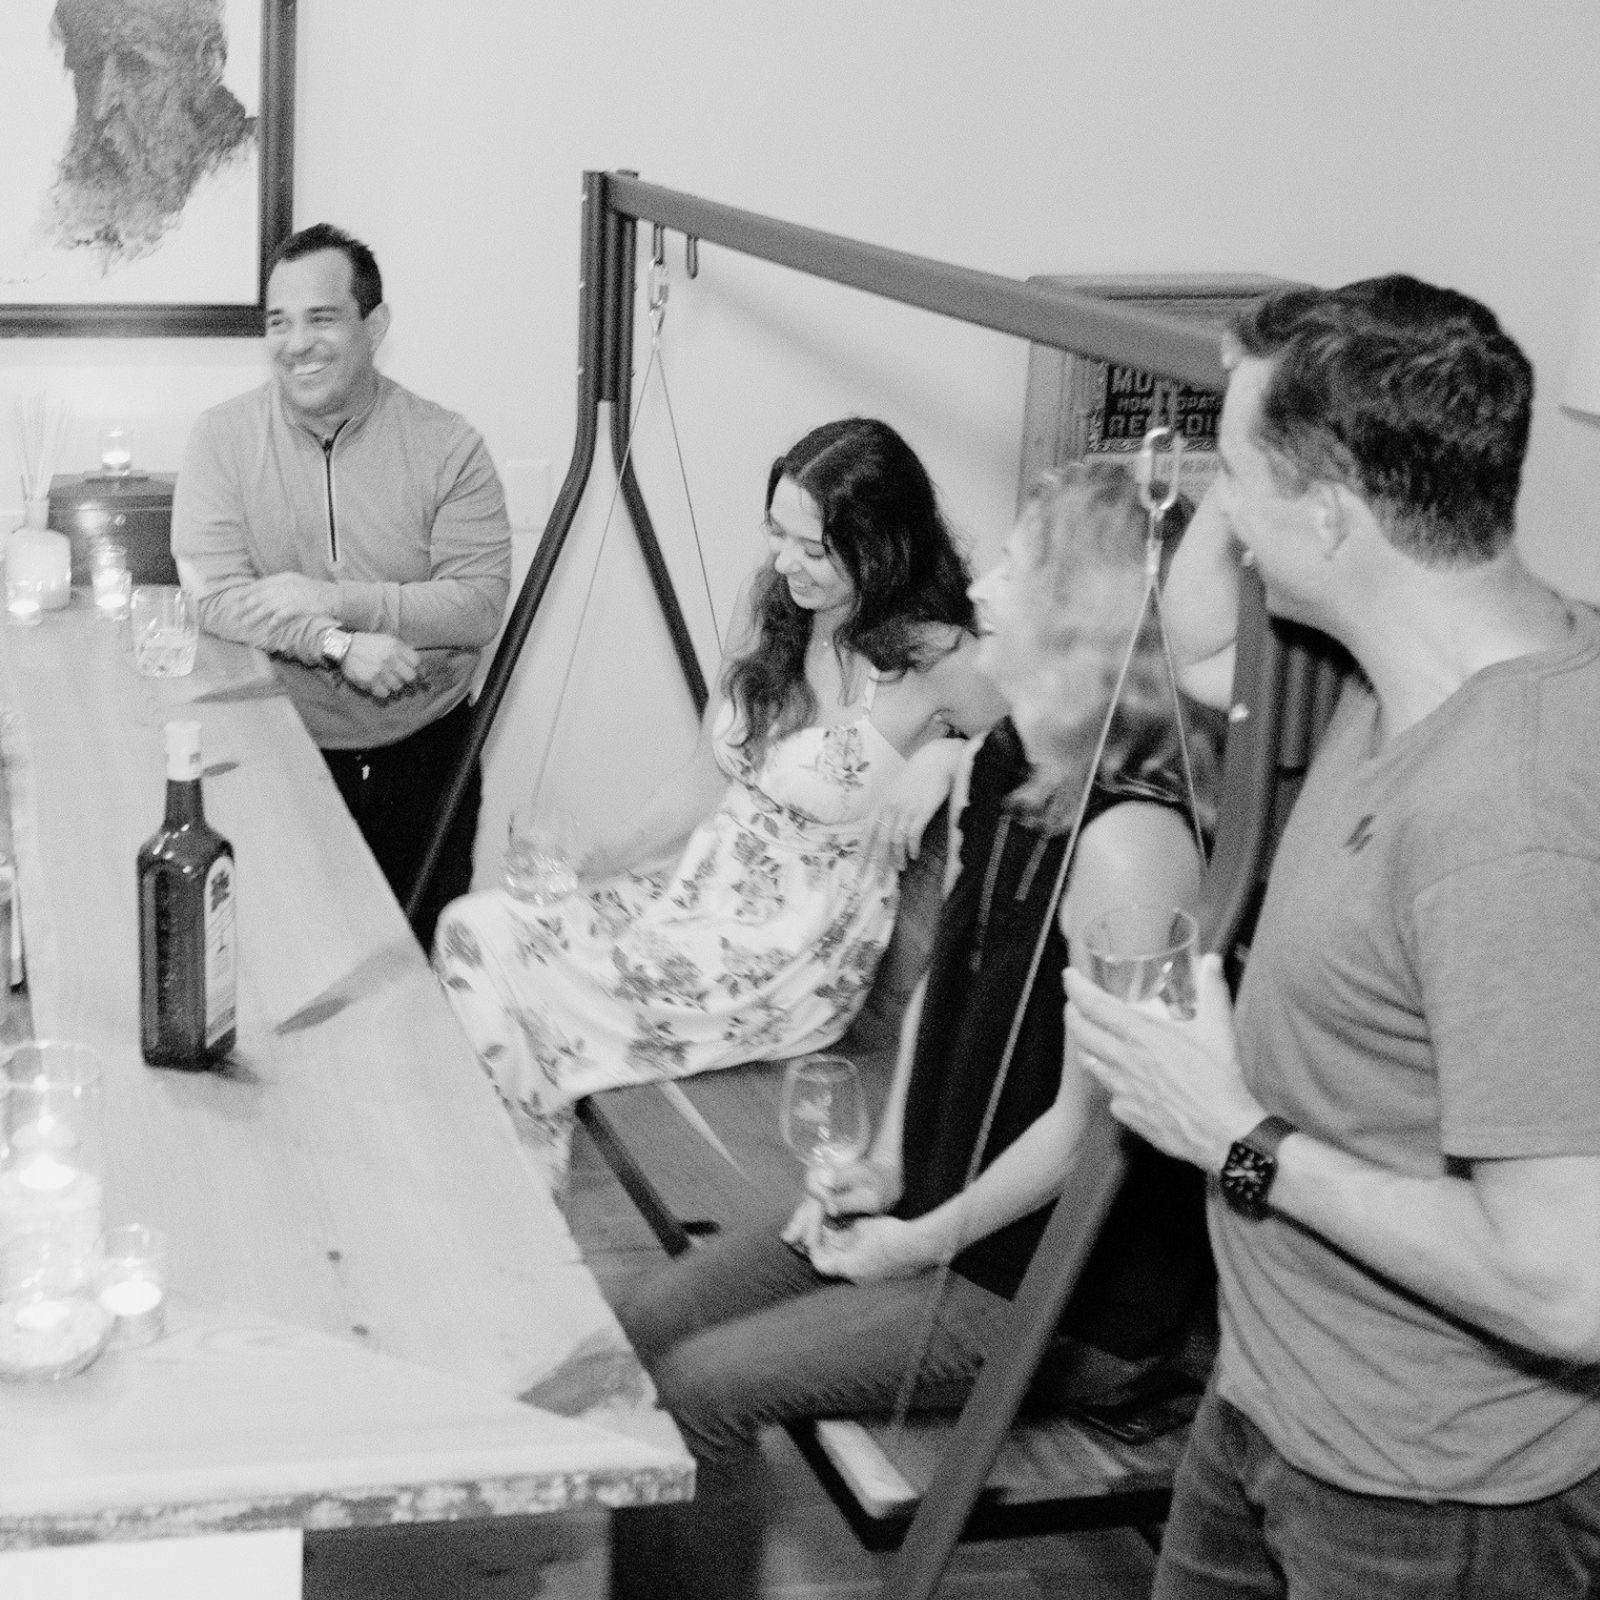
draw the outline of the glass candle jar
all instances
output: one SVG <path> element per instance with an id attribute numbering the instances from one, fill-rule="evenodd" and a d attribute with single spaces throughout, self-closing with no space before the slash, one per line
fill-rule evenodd
<path id="1" fill-rule="evenodd" d="M 102 1061 L 89 1047 L 67 1041 L 29 1040 L 0 1055 L 0 1086 L 4 1093 L 4 1148 L 0 1155 L 0 1249 L 27 1235 L 44 1236 L 59 1272 L 87 1283 L 95 1261 L 100 1233 L 103 1160 L 102 1131 Z M 0 1297 L 13 1291 L 0 1261 Z"/>

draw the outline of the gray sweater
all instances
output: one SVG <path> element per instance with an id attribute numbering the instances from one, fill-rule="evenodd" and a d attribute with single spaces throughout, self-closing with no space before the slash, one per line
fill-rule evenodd
<path id="1" fill-rule="evenodd" d="M 261 647 L 278 658 L 278 671 L 314 741 L 324 749 L 356 749 L 394 744 L 453 709 L 466 695 L 480 650 L 495 637 L 509 588 L 510 534 L 501 485 L 482 438 L 457 415 L 380 376 L 373 404 L 342 426 L 329 446 L 289 414 L 272 382 L 203 413 L 189 438 L 175 492 L 172 546 L 185 587 L 198 594 L 202 627 L 211 633 Z M 318 662 L 318 640 L 334 624 L 355 631 L 391 634 L 422 652 L 422 685 L 381 704 Z M 301 619 L 275 627 L 248 626 L 239 619 L 239 589 L 256 578 L 289 570 L 338 586 L 338 614 Z"/>

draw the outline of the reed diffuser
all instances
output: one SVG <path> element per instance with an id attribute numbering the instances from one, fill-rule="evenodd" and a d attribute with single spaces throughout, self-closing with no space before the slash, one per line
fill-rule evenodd
<path id="1" fill-rule="evenodd" d="M 24 521 L 8 538 L 6 549 L 7 584 L 37 582 L 43 609 L 63 609 L 70 601 L 71 549 L 68 537 L 48 529 L 49 493 L 57 462 L 71 416 L 71 403 L 38 393 L 19 402 Z"/>

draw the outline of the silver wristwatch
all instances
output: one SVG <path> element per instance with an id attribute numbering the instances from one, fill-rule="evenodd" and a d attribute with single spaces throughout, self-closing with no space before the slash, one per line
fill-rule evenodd
<path id="1" fill-rule="evenodd" d="M 324 631 L 318 642 L 319 655 L 323 664 L 336 669 L 341 666 L 350 649 L 354 634 L 337 626 L 332 626 Z"/>

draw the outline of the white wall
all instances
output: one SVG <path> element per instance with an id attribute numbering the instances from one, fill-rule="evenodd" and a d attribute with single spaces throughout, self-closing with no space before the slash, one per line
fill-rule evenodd
<path id="1" fill-rule="evenodd" d="M 1313 9 L 1249 0 L 1203 7 L 1158 0 L 1130 9 L 1063 0 L 820 1 L 804 8 L 725 0 L 540 4 L 522 0 L 305 0 L 301 6 L 296 223 L 333 219 L 369 239 L 383 263 L 396 325 L 384 360 L 392 376 L 469 414 L 500 460 L 547 460 L 558 484 L 572 440 L 579 171 L 631 165 L 654 181 L 836 231 L 1000 272 L 1243 269 L 1330 282 L 1400 268 L 1463 288 L 1494 305 L 1536 361 L 1542 387 L 1522 509 L 1522 544 L 1537 567 L 1574 591 L 1600 598 L 1600 562 L 1588 492 L 1600 473 L 1600 431 L 1556 408 L 1579 304 L 1600 247 L 1600 120 L 1592 115 L 1600 13 L 1582 0 L 1510 8 L 1497 0 L 1346 0 Z M 1024 347 L 706 249 L 692 286 L 675 240 L 665 353 L 719 619 L 753 559 L 766 462 L 810 424 L 853 409 L 885 414 L 923 451 L 959 524 L 980 541 L 1001 531 L 1014 499 Z M 620 817 L 688 743 L 690 712 L 619 512 L 556 734 L 550 784 L 603 821 Z M 74 469 L 88 464 L 95 429 L 114 416 L 132 421 L 144 465 L 172 468 L 197 411 L 258 378 L 258 355 L 246 341 L 0 341 L 0 508 L 16 494 L 12 398 L 45 384 L 78 400 Z M 499 788 L 532 783 L 611 491 L 604 461 L 524 665 L 525 691 L 496 739 Z M 708 667 L 716 646 L 660 411 L 643 422 L 639 468 Z"/>

